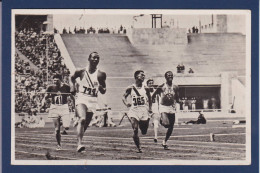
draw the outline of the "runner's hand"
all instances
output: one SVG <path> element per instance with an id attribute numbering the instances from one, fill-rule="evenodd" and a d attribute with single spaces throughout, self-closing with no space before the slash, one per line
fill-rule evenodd
<path id="1" fill-rule="evenodd" d="M 152 118 L 154 114 L 150 109 L 148 112 L 148 116 L 151 118 Z"/>
<path id="2" fill-rule="evenodd" d="M 99 84 L 98 89 L 101 93 L 104 93 L 106 91 L 106 87 L 105 89 L 101 84 L 100 86 Z"/>

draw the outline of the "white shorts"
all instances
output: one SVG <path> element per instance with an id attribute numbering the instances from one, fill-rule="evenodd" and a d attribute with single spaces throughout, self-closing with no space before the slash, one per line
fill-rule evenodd
<path id="1" fill-rule="evenodd" d="M 48 118 L 52 119 L 61 118 L 63 123 L 63 127 L 69 127 L 70 125 L 71 119 L 69 109 L 67 104 L 59 105 L 54 105 L 52 104 L 49 110 L 49 113 Z"/>
<path id="2" fill-rule="evenodd" d="M 66 115 L 67 115 L 71 114 L 69 112 L 69 108 L 67 104 L 60 105 L 56 105 L 52 104 L 51 105 L 49 109 L 49 113 L 48 118 L 57 118 L 62 117 Z"/>
<path id="3" fill-rule="evenodd" d="M 128 117 L 130 118 L 132 117 L 137 119 L 138 121 L 143 120 L 147 120 L 149 118 L 148 113 L 148 111 L 146 107 L 142 107 L 140 108 L 130 108 L 129 112 L 128 113 Z"/>
<path id="4" fill-rule="evenodd" d="M 159 108 L 159 112 L 162 113 L 176 113 L 176 111 L 175 106 L 165 106 L 160 104 Z"/>
<path id="5" fill-rule="evenodd" d="M 77 93 L 76 97 L 75 98 L 75 105 L 77 106 L 79 104 L 85 104 L 87 106 L 88 110 L 88 112 L 95 112 L 97 108 L 98 100 L 97 102 L 97 97 L 91 97 L 83 93 Z"/>
<path id="6" fill-rule="evenodd" d="M 161 116 L 159 113 L 153 113 L 152 118 L 154 122 L 156 120 L 159 121 Z"/>

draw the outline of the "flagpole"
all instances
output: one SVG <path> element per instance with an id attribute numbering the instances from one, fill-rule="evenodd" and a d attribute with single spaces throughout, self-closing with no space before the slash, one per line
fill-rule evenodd
<path id="1" fill-rule="evenodd" d="M 46 52 L 47 66 L 47 83 L 49 86 L 48 81 L 48 67 L 49 63 L 48 52 L 48 37 L 46 34 L 47 39 L 46 37 Z"/>

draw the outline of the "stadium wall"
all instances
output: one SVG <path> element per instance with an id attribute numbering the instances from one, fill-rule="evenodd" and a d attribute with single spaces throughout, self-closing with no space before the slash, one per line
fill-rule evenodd
<path id="1" fill-rule="evenodd" d="M 184 28 L 131 28 L 127 34 L 132 44 L 137 45 L 167 45 L 182 44 L 186 44 L 187 42 L 187 38 L 186 29 Z"/>
<path id="2" fill-rule="evenodd" d="M 223 112 L 229 112 L 230 109 L 233 102 L 234 95 L 236 99 L 234 106 L 235 111 L 242 114 L 245 109 L 244 107 L 245 103 L 245 86 L 238 80 L 236 72 L 221 72 L 223 73 L 207 74 L 202 73 L 184 74 L 175 74 L 174 78 L 173 80 L 174 84 L 179 85 L 180 88 L 194 88 L 198 87 L 201 88 L 201 93 L 205 89 L 211 87 L 221 88 L 219 93 L 212 93 L 207 96 L 210 97 L 214 95 L 218 95 L 220 99 L 220 108 L 221 108 Z M 155 79 L 155 83 L 160 83 L 164 82 L 164 78 L 162 75 L 161 77 L 153 78 Z"/>
<path id="3" fill-rule="evenodd" d="M 235 45 L 239 45 L 237 52 L 239 52 L 242 50 L 238 51 L 242 45 L 243 46 L 244 46 L 245 40 L 245 35 L 239 34 L 241 33 L 201 33 L 199 34 L 189 34 L 187 35 L 188 41 L 188 43 L 195 43 L 201 45 L 206 45 L 219 46 L 219 44 L 224 44 L 228 47 L 232 48 L 234 44 Z"/>
<path id="4" fill-rule="evenodd" d="M 246 32 L 245 21 L 246 20 L 245 15 L 229 15 L 220 14 L 216 15 L 209 15 L 205 17 L 200 19 L 200 25 L 199 27 L 200 33 L 240 33 L 245 35 Z"/>
<path id="5" fill-rule="evenodd" d="M 246 97 L 245 95 L 246 91 L 245 87 L 238 79 L 234 78 L 232 80 L 232 97 L 234 100 L 233 99 L 234 105 L 234 110 L 238 113 L 243 115 L 245 114 L 246 106 Z"/>
<path id="6" fill-rule="evenodd" d="M 53 25 L 53 15 L 47 15 L 47 19 L 46 23 L 47 21 L 46 25 L 47 23 L 46 27 L 46 31 L 49 32 L 53 33 L 54 28 Z"/>

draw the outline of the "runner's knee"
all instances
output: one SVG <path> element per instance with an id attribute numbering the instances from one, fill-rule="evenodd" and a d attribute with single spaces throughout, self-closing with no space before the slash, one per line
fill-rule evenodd
<path id="1" fill-rule="evenodd" d="M 60 130 L 59 129 L 55 129 L 55 133 L 58 134 L 60 134 Z"/>
<path id="2" fill-rule="evenodd" d="M 78 121 L 81 125 L 85 125 L 86 119 L 83 117 L 81 117 Z"/>
<path id="3" fill-rule="evenodd" d="M 92 120 L 92 118 L 94 114 L 93 112 L 87 112 L 86 115 L 86 120 L 90 120 L 88 121 Z"/>
<path id="4" fill-rule="evenodd" d="M 170 127 L 170 123 L 165 121 L 161 120 L 161 122 L 160 122 L 163 127 L 168 128 Z"/>
<path id="5" fill-rule="evenodd" d="M 145 135 L 147 132 L 149 125 L 149 121 L 151 119 L 147 119 L 149 120 L 142 121 L 139 122 L 139 126 L 142 134 Z"/>
<path id="6" fill-rule="evenodd" d="M 153 122 L 154 126 L 154 128 L 158 128 L 159 126 L 159 121 L 158 120 L 154 120 Z"/>
<path id="7" fill-rule="evenodd" d="M 142 135 L 145 135 L 147 133 L 147 129 L 149 128 L 142 128 L 141 131 Z"/>
<path id="8" fill-rule="evenodd" d="M 134 132 L 134 136 L 137 136 L 138 134 L 138 128 L 134 128 L 133 130 Z"/>
<path id="9" fill-rule="evenodd" d="M 78 117 L 85 117 L 86 115 L 87 110 L 88 110 L 86 105 L 84 104 L 80 104 L 78 105 L 77 105 L 76 109 L 76 113 Z"/>
<path id="10" fill-rule="evenodd" d="M 139 139 L 138 134 L 138 129 L 134 129 L 133 139 L 136 140 L 138 140 Z"/>

